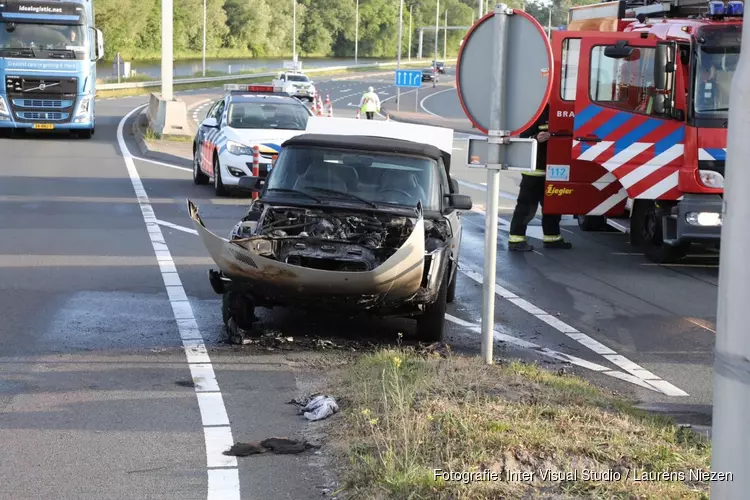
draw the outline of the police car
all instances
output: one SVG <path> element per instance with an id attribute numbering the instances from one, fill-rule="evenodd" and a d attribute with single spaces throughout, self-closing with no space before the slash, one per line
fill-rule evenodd
<path id="1" fill-rule="evenodd" d="M 253 175 L 253 147 L 258 145 L 260 154 L 259 177 L 266 177 L 271 168 L 274 157 L 278 155 L 281 143 L 294 136 L 304 132 L 312 112 L 298 99 L 271 85 L 226 85 L 224 97 L 213 104 L 195 136 L 193 147 L 193 179 L 195 184 L 201 185 L 213 180 L 216 196 L 225 196 L 228 190 L 237 187 L 240 177 Z"/>

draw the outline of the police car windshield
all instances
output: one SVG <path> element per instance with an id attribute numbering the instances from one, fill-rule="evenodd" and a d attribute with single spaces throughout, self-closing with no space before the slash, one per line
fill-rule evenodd
<path id="1" fill-rule="evenodd" d="M 268 189 L 292 189 L 311 194 L 329 201 L 351 204 L 362 204 L 356 198 L 382 206 L 398 206 L 415 207 L 420 200 L 425 210 L 440 211 L 438 163 L 431 159 L 412 156 L 297 146 L 289 146 L 282 150 L 268 181 Z M 333 194 L 341 193 L 350 197 Z"/>
<path id="2" fill-rule="evenodd" d="M 289 81 L 300 82 L 308 82 L 309 80 L 307 76 L 303 75 L 287 75 Z"/>
<path id="3" fill-rule="evenodd" d="M 283 103 L 248 102 L 237 102 L 230 105 L 228 116 L 228 125 L 233 128 L 242 129 L 272 129 L 305 130 L 310 115 L 303 104 Z"/>

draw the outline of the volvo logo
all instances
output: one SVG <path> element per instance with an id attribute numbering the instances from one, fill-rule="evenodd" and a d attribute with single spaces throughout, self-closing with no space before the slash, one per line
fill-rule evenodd
<path id="1" fill-rule="evenodd" d="M 44 91 L 46 87 L 46 84 L 42 83 L 39 86 L 39 90 L 42 91 Z"/>

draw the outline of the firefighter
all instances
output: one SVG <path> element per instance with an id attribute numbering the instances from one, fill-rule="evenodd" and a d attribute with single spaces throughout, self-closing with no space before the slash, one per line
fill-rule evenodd
<path id="1" fill-rule="evenodd" d="M 547 158 L 547 143 L 550 137 L 548 130 L 549 114 L 549 106 L 547 106 L 540 117 L 534 125 L 520 136 L 526 138 L 535 138 L 538 144 L 536 166 L 534 171 L 523 172 L 517 204 L 510 224 L 509 251 L 529 252 L 534 250 L 533 246 L 528 243 L 526 235 L 527 226 L 535 216 L 539 205 L 543 206 L 545 191 L 545 181 Z M 563 239 L 560 229 L 561 215 L 542 215 L 542 225 L 544 236 L 544 248 L 557 249 L 571 249 L 573 245 Z"/>
<path id="2" fill-rule="evenodd" d="M 360 102 L 360 106 L 361 110 L 365 113 L 368 120 L 373 120 L 375 112 L 379 113 L 381 105 L 378 95 L 374 92 L 374 88 L 370 86 L 367 91 L 362 97 Z"/>

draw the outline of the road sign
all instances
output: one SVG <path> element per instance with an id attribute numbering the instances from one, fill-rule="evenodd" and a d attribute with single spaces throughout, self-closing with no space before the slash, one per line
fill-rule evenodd
<path id="1" fill-rule="evenodd" d="M 421 86 L 422 72 L 419 70 L 396 70 L 395 75 L 395 87 L 420 88 Z"/>
<path id="2" fill-rule="evenodd" d="M 506 55 L 504 99 L 505 127 L 514 136 L 530 127 L 541 113 L 551 92 L 553 59 L 550 44 L 543 27 L 528 13 L 514 9 L 512 15 L 507 16 L 507 36 Z M 497 51 L 498 43 L 493 30 L 495 13 L 491 12 L 482 18 L 469 30 L 460 48 L 457 65 L 457 88 L 460 101 L 466 115 L 478 129 L 486 134 L 490 128 L 492 71 L 493 51 Z"/>

